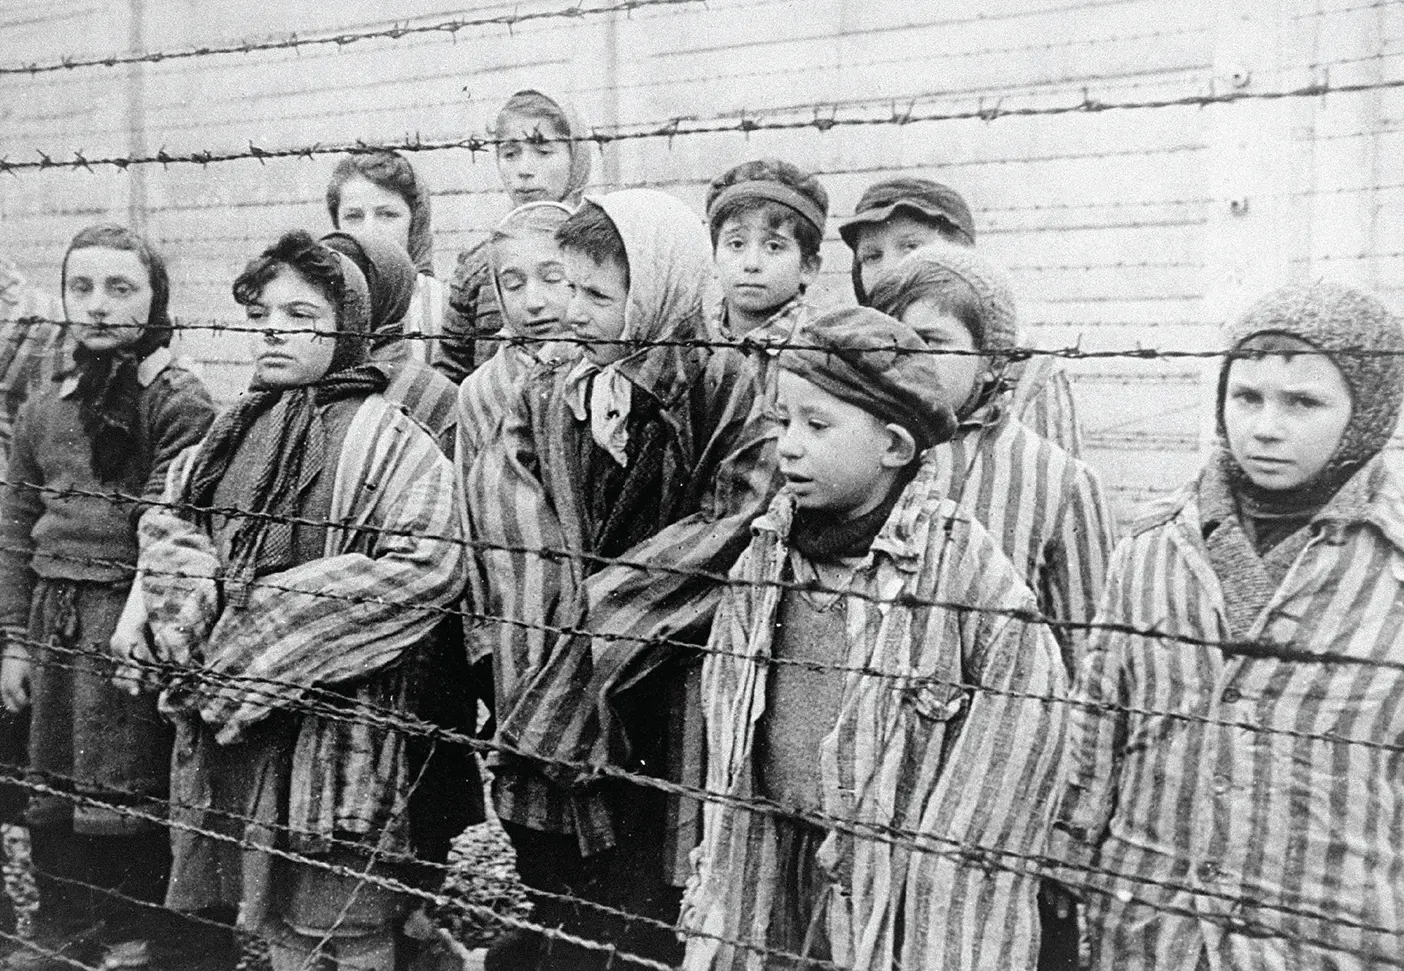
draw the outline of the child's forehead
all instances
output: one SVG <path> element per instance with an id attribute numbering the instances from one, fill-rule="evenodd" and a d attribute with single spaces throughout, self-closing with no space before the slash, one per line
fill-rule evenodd
<path id="1" fill-rule="evenodd" d="M 860 404 L 836 395 L 797 371 L 782 366 L 777 383 L 777 403 L 783 407 L 809 411 L 821 411 L 830 417 L 878 420 L 869 409 Z"/>
<path id="2" fill-rule="evenodd" d="M 790 208 L 772 200 L 756 199 L 743 202 L 739 208 L 729 213 L 720 225 L 719 232 L 759 231 L 795 240 L 795 228 L 800 217 Z"/>

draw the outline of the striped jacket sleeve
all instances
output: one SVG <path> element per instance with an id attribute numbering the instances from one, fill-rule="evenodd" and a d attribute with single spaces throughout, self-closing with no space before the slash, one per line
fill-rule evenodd
<path id="1" fill-rule="evenodd" d="M 226 744 L 239 738 L 242 730 L 267 716 L 280 699 L 297 698 L 305 687 L 348 682 L 383 670 L 423 636 L 442 616 L 435 608 L 449 604 L 461 593 L 461 517 L 450 464 L 426 433 L 373 397 L 357 415 L 366 418 L 367 406 L 379 404 L 380 427 L 370 430 L 353 425 L 337 471 L 337 492 L 351 488 L 354 519 L 375 534 L 356 548 L 260 578 L 245 609 L 225 611 L 211 633 L 207 668 L 217 674 L 274 683 L 223 687 L 205 700 L 200 712 L 207 723 L 221 726 L 217 738 Z"/>
<path id="2" fill-rule="evenodd" d="M 1125 707 L 1131 702 L 1122 655 L 1130 646 L 1130 635 L 1099 628 L 1089 639 L 1087 650 L 1079 666 L 1073 688 L 1069 722 L 1067 776 L 1055 823 L 1054 856 L 1076 867 L 1089 864 L 1114 812 L 1119 772 L 1119 754 L 1127 731 Z M 1097 621 L 1106 625 L 1134 622 L 1133 600 L 1138 596 L 1134 574 L 1137 541 L 1129 537 L 1116 551 Z M 1077 883 L 1083 879 L 1079 874 L 1072 875 Z"/>
<path id="3" fill-rule="evenodd" d="M 1088 624 L 1093 621 L 1103 590 L 1108 562 L 1115 542 L 1113 521 L 1099 476 L 1083 463 L 1074 460 L 1070 465 L 1063 507 L 1058 524 L 1058 532 L 1050 549 L 1039 595 L 1051 620 L 1069 621 L 1073 626 L 1057 631 L 1065 668 L 1070 677 L 1076 672 L 1089 638 Z"/>
<path id="4" fill-rule="evenodd" d="M 1071 384 L 1064 369 L 1050 356 L 1037 356 L 1030 360 L 1024 369 L 1013 392 L 1012 408 L 1020 422 L 1045 439 L 1057 445 L 1076 458 L 1080 458 L 1083 450 L 1082 432 L 1077 417 Z"/>

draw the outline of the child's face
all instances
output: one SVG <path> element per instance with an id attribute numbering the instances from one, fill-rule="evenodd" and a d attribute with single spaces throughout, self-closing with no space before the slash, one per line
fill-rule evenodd
<path id="1" fill-rule="evenodd" d="M 871 292 L 875 282 L 882 274 L 891 270 L 910 252 L 931 241 L 941 238 L 939 228 L 933 223 L 900 211 L 879 224 L 862 226 L 858 234 L 858 243 L 855 253 L 860 265 L 860 273 L 864 289 Z"/>
<path id="2" fill-rule="evenodd" d="M 570 293 L 565 320 L 572 333 L 581 340 L 582 354 L 601 367 L 621 360 L 633 350 L 626 345 L 613 343 L 592 343 L 592 341 L 617 341 L 622 337 L 625 327 L 625 314 L 629 289 L 625 268 L 614 261 L 599 263 L 586 253 L 569 248 L 562 251 Z"/>
<path id="3" fill-rule="evenodd" d="M 729 306 L 748 314 L 760 314 L 777 308 L 794 297 L 812 282 L 819 268 L 803 259 L 799 244 L 787 220 L 778 224 L 767 208 L 759 208 L 726 220 L 718 233 L 715 257 L 717 274 Z"/>
<path id="4" fill-rule="evenodd" d="M 780 431 L 777 447 L 780 470 L 800 509 L 828 511 L 850 519 L 876 508 L 886 497 L 894 473 L 914 457 L 915 449 L 906 433 L 897 434 L 896 426 L 886 425 L 865 410 L 836 397 L 795 373 L 782 369 L 777 382 L 777 414 Z"/>
<path id="5" fill-rule="evenodd" d="M 336 346 L 336 310 L 328 298 L 294 270 L 283 268 L 264 288 L 258 299 L 245 307 L 250 324 L 265 330 L 255 341 L 254 380 L 263 386 L 276 388 L 302 386 L 320 380 L 329 369 Z"/>
<path id="6" fill-rule="evenodd" d="M 977 350 L 974 340 L 968 328 L 954 315 L 944 312 L 934 300 L 922 300 L 910 305 L 902 315 L 902 321 L 914 330 L 930 348 L 937 351 L 972 352 Z M 942 396 L 949 407 L 958 412 L 979 386 L 987 369 L 986 358 L 972 353 L 933 354 L 933 362 L 939 375 Z"/>
<path id="7" fill-rule="evenodd" d="M 409 228 L 412 213 L 409 204 L 397 193 L 377 185 L 363 177 L 352 177 L 342 187 L 337 212 L 337 225 L 344 230 L 373 232 L 407 250 L 409 245 Z"/>
<path id="8" fill-rule="evenodd" d="M 571 170 L 571 146 L 566 142 L 541 140 L 564 137 L 548 121 L 532 117 L 509 115 L 504 117 L 497 136 L 504 140 L 498 145 L 496 155 L 500 178 L 514 206 L 536 201 L 559 201 L 565 198 Z"/>
<path id="9" fill-rule="evenodd" d="M 540 231 L 499 240 L 493 244 L 493 257 L 504 318 L 512 331 L 523 336 L 545 339 L 562 334 L 570 295 L 563 254 L 551 236 Z"/>
<path id="10" fill-rule="evenodd" d="M 133 344 L 143 335 L 143 328 L 149 321 L 152 296 L 149 272 L 136 251 L 103 247 L 84 247 L 70 252 L 66 260 L 64 301 L 65 316 L 75 325 L 77 340 L 91 351 L 108 352 Z"/>
<path id="11" fill-rule="evenodd" d="M 1323 354 L 1305 353 L 1296 355 L 1270 354 L 1260 358 L 1234 359 L 1229 371 L 1224 404 L 1224 424 L 1233 458 L 1255 485 L 1268 490 L 1288 490 L 1312 481 L 1335 453 L 1351 417 L 1352 401 L 1348 387 L 1337 367 Z"/>

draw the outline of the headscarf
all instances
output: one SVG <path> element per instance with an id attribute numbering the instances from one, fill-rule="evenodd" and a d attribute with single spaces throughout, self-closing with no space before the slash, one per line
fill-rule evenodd
<path id="1" fill-rule="evenodd" d="M 976 310 L 972 336 L 979 351 L 988 355 L 989 377 L 958 410 L 963 419 L 992 399 L 1001 388 L 1001 381 L 1011 362 L 1010 352 L 1017 348 L 1019 337 L 1016 308 L 1011 285 L 1003 270 L 972 248 L 935 239 L 907 255 L 895 268 L 878 279 L 870 296 L 872 308 L 899 318 L 913 304 L 931 298 L 944 305 L 965 301 L 966 296 L 973 297 Z"/>
<path id="2" fill-rule="evenodd" d="M 857 406 L 883 421 L 898 424 L 911 433 L 921 451 L 950 438 L 956 429 L 955 419 L 942 394 L 938 373 L 924 342 L 911 327 L 871 308 L 852 307 L 828 311 L 816 317 L 805 330 L 802 346 L 781 349 L 777 359 L 779 367 L 808 381 L 842 401 Z"/>
<path id="3" fill-rule="evenodd" d="M 80 342 L 74 342 L 71 367 L 59 369 L 53 378 L 57 381 L 77 377 L 76 399 L 79 404 L 81 425 L 90 444 L 92 470 L 101 482 L 117 482 L 123 478 L 137 452 L 140 398 L 142 389 L 138 376 L 140 363 L 157 350 L 171 344 L 173 329 L 169 311 L 169 277 L 165 260 L 140 233 L 117 224 L 98 224 L 81 230 L 70 243 L 62 262 L 61 281 L 65 319 L 69 318 L 66 301 L 67 258 L 75 250 L 85 248 L 105 248 L 135 252 L 147 271 L 151 297 L 146 327 L 135 342 L 110 350 L 98 352 L 89 350 Z"/>
<path id="4" fill-rule="evenodd" d="M 277 430 L 252 485 L 250 507 L 232 536 L 225 582 L 226 601 L 232 606 L 241 607 L 247 602 L 249 584 L 256 578 L 294 566 L 293 518 L 297 515 L 301 499 L 327 467 L 327 434 L 319 409 L 334 402 L 385 392 L 389 378 L 378 368 L 365 364 L 365 336 L 370 329 L 371 309 L 366 281 L 351 259 L 334 250 L 325 249 L 338 263 L 342 283 L 333 297 L 337 312 L 338 341 L 327 372 L 313 384 L 292 388 L 269 388 L 253 383 L 241 400 L 218 417 L 192 462 L 181 501 L 192 508 L 183 514 L 193 519 L 213 505 L 216 491 L 246 436 L 265 412 L 273 414 Z"/>
<path id="5" fill-rule="evenodd" d="M 498 262 L 496 245 L 502 241 L 532 235 L 542 235 L 553 238 L 555 232 L 570 216 L 572 209 L 561 202 L 539 201 L 527 203 L 512 210 L 496 226 L 490 238 L 489 255 L 493 285 L 498 301 L 499 308 L 504 306 L 501 289 L 498 283 Z M 516 327 L 502 312 L 503 331 L 510 334 L 517 334 Z"/>
<path id="6" fill-rule="evenodd" d="M 1293 496 L 1268 496 L 1253 487 L 1248 477 L 1227 454 L 1220 458 L 1231 462 L 1228 473 L 1234 490 L 1262 503 L 1322 506 L 1356 470 L 1385 447 L 1398 424 L 1404 393 L 1404 334 L 1399 321 L 1375 296 L 1331 281 L 1321 280 L 1312 283 L 1288 285 L 1268 294 L 1226 329 L 1230 348 L 1237 350 L 1258 335 L 1277 334 L 1292 337 L 1326 354 L 1344 378 L 1352 399 L 1351 417 L 1334 453 L 1314 480 L 1292 490 Z M 1220 367 L 1215 414 L 1223 452 L 1227 453 L 1227 434 L 1224 422 L 1224 406 L 1229 372 L 1235 357 L 1229 353 Z"/>
<path id="7" fill-rule="evenodd" d="M 562 136 L 571 140 L 566 143 L 571 163 L 565 192 L 559 201 L 576 206 L 589 182 L 592 167 L 590 130 L 577 110 L 571 104 L 547 95 L 536 89 L 523 89 L 514 93 L 499 111 L 494 127 L 494 134 L 500 136 L 502 118 L 508 114 L 550 119 L 554 125 L 563 129 Z"/>
<path id="8" fill-rule="evenodd" d="M 973 247 L 975 240 L 973 216 L 963 197 L 950 187 L 926 179 L 907 177 L 899 177 L 875 183 L 864 192 L 856 206 L 854 215 L 840 224 L 839 231 L 841 237 L 854 253 L 851 274 L 855 297 L 860 305 L 868 305 L 869 300 L 863 284 L 858 252 L 859 232 L 863 226 L 880 224 L 902 212 L 941 224 L 955 232 Z"/>
<path id="9" fill-rule="evenodd" d="M 418 274 L 433 276 L 433 242 L 431 222 L 431 191 L 419 173 L 403 155 L 391 150 L 377 150 L 369 153 L 353 153 L 342 158 L 334 170 L 326 191 L 326 200 L 332 225 L 340 230 L 337 212 L 340 203 L 342 187 L 352 178 L 360 177 L 383 189 L 396 193 L 405 201 L 411 211 L 408 231 L 408 254 Z"/>
<path id="10" fill-rule="evenodd" d="M 415 267 L 404 249 L 372 233 L 357 233 L 339 230 L 322 236 L 321 244 L 349 259 L 360 272 L 367 286 L 369 307 L 368 331 L 372 336 L 369 356 L 382 359 L 386 353 L 404 345 L 404 320 L 413 303 L 417 275 Z"/>
<path id="11" fill-rule="evenodd" d="M 687 380 L 674 365 L 678 348 L 670 342 L 699 337 L 713 277 L 708 235 L 701 221 L 687 206 L 667 193 L 651 189 L 627 189 L 599 196 L 586 196 L 585 203 L 599 206 L 610 219 L 624 243 L 630 270 L 630 285 L 621 340 L 642 342 L 640 348 L 604 368 L 583 357 L 566 377 L 572 414 L 581 422 L 589 415 L 593 439 L 623 466 L 628 442 L 627 424 L 632 402 L 632 387 L 638 387 L 667 403 L 671 397 L 671 385 Z"/>

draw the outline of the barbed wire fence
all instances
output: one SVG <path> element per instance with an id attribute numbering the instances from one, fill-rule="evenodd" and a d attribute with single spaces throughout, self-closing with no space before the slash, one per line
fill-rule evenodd
<path id="1" fill-rule="evenodd" d="M 87 676 L 142 678 L 157 686 L 195 677 L 198 691 L 243 690 L 297 716 L 353 723 L 478 753 L 544 761 L 591 784 L 606 780 L 653 790 L 702 806 L 724 805 L 740 812 L 799 820 L 832 832 L 991 872 L 1059 879 L 1084 893 L 1220 926 L 1230 933 L 1280 939 L 1331 954 L 1361 957 L 1336 931 L 1375 936 L 1385 943 L 1363 955 L 1375 966 L 1404 967 L 1397 926 L 1331 914 L 1298 901 L 1267 899 L 1247 890 L 1220 890 L 1189 880 L 1167 881 L 990 845 L 967 845 L 918 828 L 877 825 L 674 782 L 611 764 L 554 759 L 420 720 L 411 713 L 364 703 L 336 687 L 232 676 L 197 666 L 131 660 L 120 670 L 105 643 L 65 645 L 23 637 L 11 641 L 30 650 L 34 663 Z M 837 100 L 771 109 L 731 111 L 597 126 L 586 140 L 600 148 L 638 144 L 665 152 L 690 139 L 799 135 L 817 139 L 870 130 L 1143 113 L 1210 112 L 1233 105 L 1322 101 L 1345 97 L 1382 97 L 1404 86 L 1404 78 L 1332 79 L 1332 69 L 1391 67 L 1397 52 L 1312 62 L 1313 79 L 1301 84 L 1286 70 L 1266 88 L 1137 93 L 1143 81 L 1088 83 L 1082 91 L 1044 93 L 1045 103 L 1023 104 L 993 95 L 952 96 L 948 90 L 918 93 L 880 105 Z M 706 0 L 628 0 L 610 4 L 577 3 L 477 17 L 429 17 L 306 36 L 5 63 L 0 76 L 18 81 L 157 65 L 338 52 L 364 45 L 462 39 L 484 31 L 708 8 Z M 281 827 L 282 844 L 271 846 L 180 821 L 180 812 L 195 807 L 122 790 L 94 791 L 79 779 L 0 763 L 0 782 L 162 827 L 187 831 L 362 882 L 432 907 L 441 917 L 464 916 L 522 929 L 608 957 L 611 965 L 667 970 L 657 961 L 535 921 L 509 908 L 287 850 L 288 826 Z M 408 133 L 392 139 L 224 144 L 138 153 L 92 152 L 44 143 L 0 155 L 0 173 L 7 181 L 138 169 L 210 171 L 240 163 L 293 164 L 389 147 L 416 156 L 455 151 L 486 160 L 499 142 L 489 135 L 427 137 Z M 1349 665 L 1371 671 L 1404 672 L 1401 659 L 1310 653 L 1267 642 L 1211 639 L 1178 631 L 1007 611 L 999 615 L 1019 623 L 1134 639 L 1153 651 L 1196 649 L 1296 666 Z M 1297 728 L 1182 708 L 1097 704 L 1098 716 L 1156 719 L 1207 729 L 1228 728 L 1327 749 L 1404 756 L 1400 740 Z M 1032 707 L 1087 707 L 1068 696 L 1010 691 L 937 675 L 779 658 L 746 658 L 762 664 L 881 679 L 900 691 L 930 686 L 1005 696 Z M 1083 347 L 1080 343 L 1009 351 L 1015 361 L 1037 355 L 1092 364 L 1143 363 L 1212 364 L 1225 353 L 1217 348 L 1170 346 Z M 1204 209 L 1218 200 L 1190 191 L 1167 199 L 1017 203 L 980 212 L 982 218 L 1041 218 L 1056 212 L 1130 213 L 1130 227 L 1146 209 Z M 237 507 L 190 507 L 123 493 L 56 489 L 43 483 L 2 482 L 55 499 L 78 498 L 191 514 L 270 520 L 293 525 L 345 527 L 331 520 L 278 517 Z M 581 623 L 550 624 L 491 614 L 465 603 L 404 609 L 484 627 L 527 627 L 560 638 L 629 642 L 630 637 Z M 1172 257 L 1015 262 L 1011 270 L 1068 277 L 1099 271 L 1129 274 L 1157 269 L 1202 273 L 1204 260 Z M 629 570 L 667 572 L 659 565 L 561 548 L 515 547 L 468 538 L 422 537 L 462 547 L 469 556 L 494 551 Z M 253 231 L 168 236 L 168 242 L 253 253 L 266 238 Z M 258 336 L 264 329 L 232 318 L 178 317 L 172 326 L 183 334 Z M 990 44 L 952 53 L 965 59 L 1050 52 L 1092 42 L 1055 39 L 1040 45 Z M 1281 193 L 1299 202 L 1398 190 L 1404 181 Z M 1127 43 L 1183 40 L 1200 32 L 1191 25 L 1116 33 L 1109 39 Z M 573 905 L 641 924 L 668 925 L 575 896 L 534 891 L 539 900 L 556 896 Z M 645 644 L 693 657 L 737 657 L 690 641 L 656 637 Z M 1390 5 L 1377 2 L 1301 13 L 1294 22 L 1379 13 Z M 879 600 L 885 605 L 989 613 L 982 605 L 908 598 Z M 879 176 L 901 166 L 821 165 L 820 176 Z M 1142 443 L 1174 434 L 1128 428 L 1124 422 L 1103 427 L 1104 436 Z M 1313 261 L 1395 260 L 1404 250 L 1315 255 Z M 620 184 L 670 188 L 704 184 L 709 172 L 682 179 L 633 179 Z M 724 935 L 718 942 L 771 958 L 794 960 L 797 956 Z M 780 580 L 778 588 L 861 598 L 857 591 Z M 28 24 L 71 16 L 57 3 L 23 11 Z M 322 113 L 285 114 L 273 120 L 354 119 L 354 111 L 339 107 Z M 687 339 L 678 346 L 756 351 L 743 341 Z M 73 563 L 135 573 L 137 563 L 80 557 Z M 1179 377 L 1127 372 L 1115 379 L 1129 387 Z M 748 582 L 726 573 L 689 573 L 724 589 Z M 252 586 L 313 597 L 321 593 L 262 579 Z M 494 189 L 445 189 L 437 197 L 492 196 Z M 319 199 L 295 194 L 263 206 L 305 206 Z M 157 907 L 107 888 L 86 887 L 139 906 Z M 469 224 L 444 233 L 471 239 L 485 228 Z M 81 971 L 99 971 L 60 953 L 52 960 Z M 1175 901 L 1211 898 L 1223 914 Z M 1326 136 L 1343 140 L 1379 135 L 1368 128 Z M 453 865 L 390 857 L 449 874 Z M 28 549 L 5 545 L 0 557 L 25 557 Z M 1071 12 L 1103 6 L 1081 2 L 1052 9 Z M 366 853 L 366 843 L 346 838 L 345 849 Z M 909 62 L 896 57 L 863 66 L 899 66 Z M 218 288 L 229 281 L 212 274 L 199 282 Z M 19 239 L 15 248 L 58 246 Z M 841 969 L 837 964 L 809 959 L 808 966 Z M 267 822 L 226 813 L 238 824 Z M 1360 347 L 1361 355 L 1388 353 Z"/>

